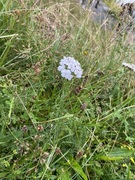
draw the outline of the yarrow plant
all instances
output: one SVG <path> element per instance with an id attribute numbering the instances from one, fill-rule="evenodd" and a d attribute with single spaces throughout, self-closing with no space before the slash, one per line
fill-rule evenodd
<path id="1" fill-rule="evenodd" d="M 135 64 L 132 64 L 123 62 L 122 65 L 129 68 L 129 69 L 133 69 L 131 70 L 135 71 Z"/>
<path id="2" fill-rule="evenodd" d="M 64 57 L 63 60 L 62 58 L 58 67 L 58 71 L 62 72 L 61 73 L 61 76 L 67 79 L 67 80 L 71 80 L 73 77 L 80 78 L 82 77 L 83 71 L 79 62 L 72 57 Z"/>

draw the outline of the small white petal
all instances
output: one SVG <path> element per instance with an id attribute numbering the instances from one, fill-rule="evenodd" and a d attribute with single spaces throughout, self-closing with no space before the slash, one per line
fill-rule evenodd
<path id="1" fill-rule="evenodd" d="M 62 66 L 58 66 L 58 71 L 61 71 L 66 68 L 65 67 L 63 64 Z"/>
<path id="2" fill-rule="evenodd" d="M 77 75 L 82 75 L 82 73 L 83 73 L 81 69 L 78 70 L 77 68 L 74 72 L 74 73 L 77 77 Z"/>
<path id="3" fill-rule="evenodd" d="M 65 70 L 61 71 L 61 76 L 69 80 L 71 80 L 73 76 L 71 73 L 71 71 L 69 70 L 63 69 Z"/>
<path id="4" fill-rule="evenodd" d="M 66 76 L 66 79 L 71 80 L 73 77 L 73 75 L 69 74 L 71 75 Z"/>
<path id="5" fill-rule="evenodd" d="M 63 76 L 64 78 L 67 72 L 66 71 L 68 70 L 64 69 L 61 71 L 62 78 Z"/>
<path id="6" fill-rule="evenodd" d="M 78 74 L 77 76 L 76 74 L 76 78 L 81 78 L 82 76 L 82 74 Z"/>
<path id="7" fill-rule="evenodd" d="M 64 65 L 65 63 L 64 59 L 63 59 L 60 61 L 60 65 Z"/>

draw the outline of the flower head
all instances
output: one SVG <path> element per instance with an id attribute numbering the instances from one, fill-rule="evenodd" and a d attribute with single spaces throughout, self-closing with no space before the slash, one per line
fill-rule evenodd
<path id="1" fill-rule="evenodd" d="M 58 67 L 58 71 L 62 72 L 61 73 L 61 76 L 69 80 L 71 80 L 73 77 L 80 78 L 82 77 L 83 71 L 79 62 L 72 57 L 65 57 L 62 59 L 61 60 Z"/>
<path id="2" fill-rule="evenodd" d="M 129 68 L 129 69 L 133 69 L 131 70 L 135 71 L 135 64 L 132 64 L 123 62 L 122 65 Z"/>

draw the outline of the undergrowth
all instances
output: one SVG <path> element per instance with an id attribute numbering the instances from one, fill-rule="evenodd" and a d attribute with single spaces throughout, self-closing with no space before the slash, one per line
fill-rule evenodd
<path id="1" fill-rule="evenodd" d="M 51 180 L 55 179 L 64 180 L 98 179 L 109 180 L 125 179 L 129 180 L 135 178 L 135 148 L 134 144 L 135 138 L 135 85 L 134 72 L 121 66 L 124 61 L 134 63 L 135 46 L 125 44 L 125 37 L 115 30 L 111 31 L 103 28 L 99 25 L 93 23 L 89 17 L 89 12 L 83 10 L 79 7 L 78 3 L 66 1 L 50 1 L 46 2 L 38 1 L 11 1 L 1 0 L 0 7 L 0 96 L 0 179 L 6 180 L 19 179 L 30 179 Z M 69 81 L 61 77 L 57 69 L 60 61 L 64 56 L 69 56 L 73 57 L 80 62 L 84 72 L 82 78 Z"/>

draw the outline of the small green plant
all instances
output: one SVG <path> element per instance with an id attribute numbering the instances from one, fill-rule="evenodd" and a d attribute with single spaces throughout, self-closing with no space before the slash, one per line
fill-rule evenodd
<path id="1" fill-rule="evenodd" d="M 113 180 L 120 179 L 125 179 L 129 180 L 135 178 L 135 149 L 134 145 L 135 137 L 135 124 L 134 120 L 135 102 L 135 92 L 134 73 L 122 65 L 123 61 L 129 63 L 133 63 L 134 59 L 134 46 L 126 45 L 125 39 L 114 30 L 110 30 L 104 29 L 92 22 L 89 16 L 89 12 L 82 10 L 77 3 L 64 0 L 43 2 L 37 1 L 9 1 L 1 0 L 0 5 L 1 11 L 0 16 L 1 18 L 0 25 L 0 110 L 0 179 L 4 180 L 25 179 L 29 179 L 52 180 L 56 179 L 63 180 L 71 180 L 108 179 Z M 65 55 L 66 62 L 60 61 Z M 73 64 L 66 61 L 71 59 Z"/>

